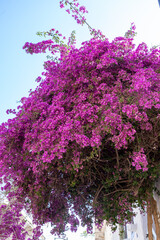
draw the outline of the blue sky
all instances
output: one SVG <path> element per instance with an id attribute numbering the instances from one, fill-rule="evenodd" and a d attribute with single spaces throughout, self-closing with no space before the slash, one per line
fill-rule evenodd
<path id="1" fill-rule="evenodd" d="M 26 54 L 22 48 L 25 42 L 37 42 L 43 40 L 43 39 L 35 35 L 37 31 L 46 31 L 52 28 L 56 28 L 64 35 L 68 37 L 72 30 L 76 30 L 77 42 L 77 46 L 80 46 L 81 42 L 90 39 L 89 33 L 87 27 L 78 26 L 71 16 L 67 14 L 64 10 L 59 8 L 59 0 L 0 0 L 0 31 L 1 35 L 0 42 L 0 74 L 0 123 L 6 121 L 10 116 L 5 113 L 8 108 L 15 108 L 18 104 L 17 102 L 23 97 L 28 95 L 28 91 L 36 87 L 35 79 L 40 75 L 43 70 L 43 63 L 46 58 L 44 55 L 32 55 Z M 147 43 L 149 47 L 160 44 L 160 9 L 158 4 L 158 0 L 78 0 L 81 4 L 86 6 L 89 12 L 87 19 L 90 24 L 93 28 L 100 29 L 111 40 L 117 36 L 123 36 L 126 31 L 130 28 L 130 24 L 134 22 L 137 28 L 137 36 L 135 40 L 137 44 L 143 41 Z M 81 239 L 79 235 L 70 237 L 69 240 L 75 239 L 77 240 Z"/>

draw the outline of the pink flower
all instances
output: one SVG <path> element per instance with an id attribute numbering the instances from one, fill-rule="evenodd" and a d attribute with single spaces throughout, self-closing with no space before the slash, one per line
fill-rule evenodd
<path id="1" fill-rule="evenodd" d="M 86 11 L 86 10 L 85 6 L 81 6 L 80 8 L 79 6 L 79 11 L 85 13 Z"/>
<path id="2" fill-rule="evenodd" d="M 60 8 L 64 8 L 64 4 L 62 3 L 60 3 Z"/>
<path id="3" fill-rule="evenodd" d="M 70 10 L 68 9 L 65 11 L 69 13 L 67 14 L 70 14 Z"/>

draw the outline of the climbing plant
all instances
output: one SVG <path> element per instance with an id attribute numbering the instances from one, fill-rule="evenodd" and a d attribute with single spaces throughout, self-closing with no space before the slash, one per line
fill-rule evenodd
<path id="1" fill-rule="evenodd" d="M 52 226 L 52 234 L 62 235 L 69 225 L 71 231 L 76 231 L 79 225 L 86 226 L 88 234 L 92 232 L 92 226 L 94 218 L 98 227 L 105 220 L 113 225 L 113 229 L 118 224 L 131 221 L 134 215 L 133 207 L 139 206 L 144 210 L 155 187 L 155 183 L 159 176 L 160 168 L 159 156 L 160 148 L 160 49 L 156 48 L 149 49 L 145 43 L 134 46 L 135 27 L 133 23 L 130 30 L 122 37 L 117 37 L 111 42 L 98 31 L 90 40 L 83 43 L 80 48 L 76 48 L 74 41 L 74 31 L 68 43 L 62 35 L 54 29 L 47 32 L 38 32 L 39 35 L 49 36 L 52 38 L 35 44 L 27 42 L 23 47 L 29 54 L 48 52 L 50 57 L 44 64 L 44 72 L 37 79 L 38 85 L 35 91 L 30 92 L 29 96 L 21 99 L 21 104 L 17 110 L 7 110 L 16 116 L 0 126 L 0 167 L 1 178 L 5 186 L 1 189 L 7 191 L 9 199 L 15 197 L 20 206 L 33 215 L 33 222 L 39 226 L 50 222 Z M 77 2 L 60 1 L 61 7 L 68 4 L 71 10 L 76 12 Z M 86 12 L 85 7 L 79 7 L 80 12 Z M 80 16 L 80 23 L 87 21 Z M 3 218 L 3 206 L 0 213 Z M 73 14 L 77 22 L 78 18 Z"/>

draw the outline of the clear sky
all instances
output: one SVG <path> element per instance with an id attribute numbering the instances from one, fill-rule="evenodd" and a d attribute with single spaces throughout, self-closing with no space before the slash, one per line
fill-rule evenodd
<path id="1" fill-rule="evenodd" d="M 5 113 L 6 109 L 15 108 L 18 104 L 17 102 L 23 97 L 28 95 L 28 91 L 36 87 L 35 79 L 40 75 L 43 70 L 43 63 L 46 58 L 44 55 L 32 55 L 26 54 L 22 48 L 25 42 L 37 42 L 43 40 L 43 39 L 35 35 L 37 31 L 46 31 L 56 27 L 63 35 L 68 36 L 72 30 L 76 30 L 77 36 L 77 46 L 80 46 L 81 42 L 88 40 L 90 38 L 87 27 L 78 26 L 72 17 L 65 12 L 64 9 L 59 9 L 59 0 L 0 0 L 0 56 L 0 123 L 5 122 L 10 116 Z M 129 29 L 132 22 L 134 22 L 137 28 L 137 32 L 136 43 L 145 42 L 147 43 L 149 47 L 160 44 L 160 9 L 158 4 L 158 0 L 78 0 L 81 4 L 86 6 L 89 12 L 87 19 L 90 24 L 93 28 L 99 29 L 111 40 L 117 36 L 123 36 L 125 32 Z M 79 235 L 69 236 L 69 240 L 80 240 Z"/>

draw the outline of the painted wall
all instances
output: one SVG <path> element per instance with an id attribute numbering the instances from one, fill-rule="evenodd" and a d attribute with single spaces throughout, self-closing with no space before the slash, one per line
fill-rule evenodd
<path id="1" fill-rule="evenodd" d="M 124 232 L 123 236 L 120 236 L 120 232 L 121 232 L 122 228 L 121 226 L 117 226 L 117 230 L 113 233 L 110 226 L 105 223 L 103 227 L 100 232 L 97 230 L 95 234 L 95 240 L 145 240 L 149 239 L 147 237 L 148 232 L 147 227 L 147 214 L 145 213 L 141 213 L 139 209 L 137 207 L 135 210 L 136 215 L 133 219 L 133 223 L 131 224 L 127 224 L 124 226 L 123 227 Z M 153 222 L 153 226 L 152 230 L 154 239 L 152 240 L 156 240 L 155 230 L 155 226 Z"/>

